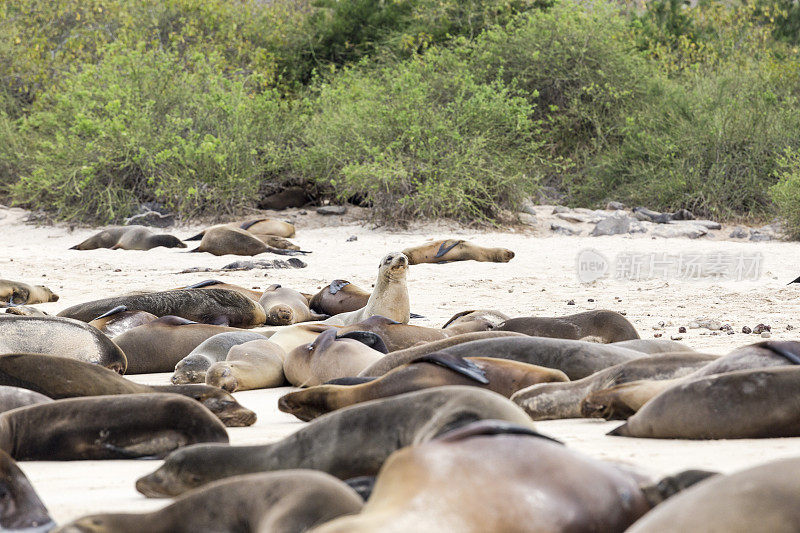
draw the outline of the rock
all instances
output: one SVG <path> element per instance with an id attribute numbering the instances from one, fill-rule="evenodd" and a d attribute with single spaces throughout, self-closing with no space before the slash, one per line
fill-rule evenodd
<path id="1" fill-rule="evenodd" d="M 686 237 L 694 239 L 704 236 L 708 233 L 708 229 L 702 226 L 691 223 L 681 223 L 679 224 L 666 224 L 655 229 L 652 233 L 655 237 L 669 238 Z"/>
<path id="2" fill-rule="evenodd" d="M 587 299 L 588 302 L 593 302 L 591 303 L 595 302 L 595 299 L 591 298 L 590 298 Z"/>
<path id="3" fill-rule="evenodd" d="M 671 335 L 670 338 L 670 340 L 675 341 L 679 341 L 683 339 L 684 338 L 680 335 Z"/>
<path id="4" fill-rule="evenodd" d="M 537 226 L 537 219 L 535 215 L 530 214 L 526 212 L 519 212 L 518 217 L 521 224 L 528 226 Z"/>
<path id="5" fill-rule="evenodd" d="M 569 300 L 567 303 L 567 305 L 575 305 L 575 301 L 573 300 Z"/>
<path id="6" fill-rule="evenodd" d="M 520 210 L 521 213 L 526 213 L 530 215 L 536 216 L 535 203 L 530 199 L 525 199 L 522 203 Z"/>
<path id="7" fill-rule="evenodd" d="M 717 331 L 722 329 L 722 324 L 719 320 L 711 319 L 704 317 L 698 317 L 693 321 L 689 323 L 688 328 L 691 329 L 705 328 L 713 331 Z"/>
<path id="8" fill-rule="evenodd" d="M 768 331 L 764 331 L 761 333 L 761 337 L 763 338 L 767 338 L 771 337 L 771 333 Z"/>
<path id="9" fill-rule="evenodd" d="M 755 242 L 759 242 L 768 241 L 780 238 L 779 230 L 773 225 L 767 225 L 760 228 L 750 230 L 750 236 L 749 240 Z"/>
<path id="10" fill-rule="evenodd" d="M 321 206 L 316 209 L 316 212 L 321 215 L 344 215 L 347 211 L 345 206 Z"/>
<path id="11" fill-rule="evenodd" d="M 301 207 L 307 203 L 309 198 L 304 189 L 299 186 L 290 186 L 276 193 L 265 196 L 259 201 L 257 205 L 259 209 L 281 210 L 293 207 Z"/>
<path id="12" fill-rule="evenodd" d="M 748 237 L 749 233 L 746 228 L 740 227 L 742 226 L 738 226 L 733 229 L 729 235 L 730 239 L 731 238 L 743 239 Z"/>
<path id="13" fill-rule="evenodd" d="M 163 214 L 154 210 L 149 210 L 125 219 L 125 225 L 138 225 L 163 228 L 169 227 L 175 224 L 174 214 Z"/>
<path id="14" fill-rule="evenodd" d="M 694 220 L 694 214 L 689 211 L 685 209 L 681 209 L 672 214 L 672 220 Z"/>
<path id="15" fill-rule="evenodd" d="M 749 334 L 753 331 L 747 326 L 743 326 L 742 331 L 742 333 L 747 334 Z"/>
<path id="16" fill-rule="evenodd" d="M 620 210 L 624 210 L 625 208 L 624 204 L 620 202 L 615 201 L 611 201 L 606 204 L 605 210 L 609 210 L 613 211 Z"/>
<path id="17" fill-rule="evenodd" d="M 687 328 L 683 326 L 680 326 L 678 330 L 679 333 L 685 333 L 687 332 Z"/>
<path id="18" fill-rule="evenodd" d="M 568 224 L 556 221 L 550 224 L 550 228 L 553 232 L 557 234 L 570 236 L 582 234 L 580 229 Z"/>
<path id="19" fill-rule="evenodd" d="M 721 223 L 709 220 L 698 219 L 696 220 L 673 220 L 669 222 L 669 224 L 676 225 L 691 224 L 698 225 L 704 227 L 709 230 L 717 230 L 721 229 Z"/>
<path id="20" fill-rule="evenodd" d="M 759 334 L 764 332 L 766 331 L 767 332 L 771 331 L 771 327 L 768 325 L 761 323 L 760 323 L 753 329 L 753 333 Z"/>
<path id="21" fill-rule="evenodd" d="M 646 222 L 640 221 L 633 218 L 628 232 L 629 233 L 645 233 L 648 231 L 648 227 L 646 226 Z"/>
<path id="22" fill-rule="evenodd" d="M 624 234 L 629 232 L 633 219 L 629 216 L 620 212 L 616 212 L 615 214 L 598 222 L 590 234 L 593 236 L 599 236 Z"/>
<path id="23" fill-rule="evenodd" d="M 652 336 L 654 336 L 654 338 L 658 338 L 662 337 L 663 334 L 661 333 L 656 333 Z"/>
<path id="24" fill-rule="evenodd" d="M 353 235 L 346 239 L 346 242 L 353 242 L 358 240 L 358 237 L 354 235 Z"/>
<path id="25" fill-rule="evenodd" d="M 567 213 L 573 210 L 565 206 L 562 206 L 558 205 L 556 206 L 555 206 L 551 214 Z"/>

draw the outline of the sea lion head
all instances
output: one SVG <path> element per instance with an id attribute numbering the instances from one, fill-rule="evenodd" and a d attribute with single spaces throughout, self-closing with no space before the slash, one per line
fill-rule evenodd
<path id="1" fill-rule="evenodd" d="M 46 301 L 49 302 L 55 302 L 59 300 L 59 296 L 52 291 L 52 290 L 47 287 L 43 285 L 36 285 L 36 287 L 41 293 L 41 294 L 47 298 Z"/>
<path id="2" fill-rule="evenodd" d="M 515 253 L 512 251 L 507 249 L 499 248 L 494 255 L 495 262 L 504 262 L 502 263 L 508 262 L 515 257 Z"/>
<path id="3" fill-rule="evenodd" d="M 157 235 L 152 235 L 149 239 L 150 243 L 155 247 L 178 248 L 187 248 L 186 244 L 176 237 L 172 235 L 162 234 Z"/>
<path id="4" fill-rule="evenodd" d="M 641 489 L 648 501 L 653 507 L 667 499 L 701 481 L 718 474 L 717 472 L 701 470 L 686 470 L 674 475 L 668 476 L 660 480 L 656 484 L 642 486 Z"/>
<path id="5" fill-rule="evenodd" d="M 11 457 L 4 452 L 0 450 L 0 531 L 24 531 L 33 533 L 49 531 L 55 526 L 46 509 L 27 478 Z"/>
<path id="6" fill-rule="evenodd" d="M 404 279 L 409 265 L 409 261 L 407 256 L 401 252 L 391 252 L 382 259 L 379 268 L 379 275 L 393 281 Z"/>
<path id="7" fill-rule="evenodd" d="M 228 476 L 225 471 L 227 466 L 224 457 L 230 450 L 230 446 L 221 444 L 198 444 L 181 448 L 168 455 L 161 467 L 151 473 L 136 480 L 136 490 L 149 498 L 173 497 L 212 481 Z"/>

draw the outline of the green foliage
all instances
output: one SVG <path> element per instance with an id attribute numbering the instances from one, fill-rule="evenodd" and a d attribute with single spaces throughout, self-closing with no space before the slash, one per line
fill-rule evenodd
<path id="1" fill-rule="evenodd" d="M 796 240 L 800 239 L 800 149 L 787 150 L 778 159 L 778 167 L 775 174 L 779 181 L 771 187 L 769 193 L 776 206 L 783 221 L 786 235 L 791 238 Z"/>

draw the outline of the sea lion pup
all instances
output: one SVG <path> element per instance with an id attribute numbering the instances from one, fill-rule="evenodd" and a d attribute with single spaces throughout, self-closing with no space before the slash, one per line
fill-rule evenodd
<path id="1" fill-rule="evenodd" d="M 609 435 L 652 438 L 715 439 L 787 437 L 800 436 L 800 403 L 796 392 L 800 386 L 800 366 L 750 370 L 745 370 L 695 378 L 691 378 L 670 388 L 648 401 L 624 424 L 611 431 Z"/>
<path id="2" fill-rule="evenodd" d="M 53 302 L 58 301 L 59 296 L 47 287 L 43 285 L 31 285 L 24 283 L 10 280 L 0 279 L 0 307 L 28 304 L 33 304 Z"/>
<path id="3" fill-rule="evenodd" d="M 258 303 L 235 291 L 222 289 L 181 289 L 138 294 L 134 294 L 92 301 L 70 307 L 60 312 L 57 316 L 76 319 L 87 323 L 109 310 L 119 306 L 124 306 L 131 310 L 145 311 L 160 317 L 171 315 L 198 322 L 224 325 L 234 327 L 250 328 L 263 324 L 266 318 L 263 308 Z"/>
<path id="4" fill-rule="evenodd" d="M 310 344 L 297 347 L 287 354 L 284 363 L 284 373 L 288 382 L 298 387 L 318 385 L 333 379 L 356 375 L 364 369 L 383 357 L 385 351 L 378 351 L 353 338 L 337 337 L 338 331 L 334 328 L 323 332 Z M 377 346 L 381 347 L 383 342 L 378 339 Z"/>
<path id="5" fill-rule="evenodd" d="M 170 248 L 186 248 L 187 246 L 177 237 L 167 234 L 155 234 L 146 226 L 133 225 L 112 227 L 101 231 L 77 245 L 70 248 L 76 250 L 90 250 L 104 248 L 130 250 L 149 250 L 160 246 Z"/>
<path id="6" fill-rule="evenodd" d="M 241 223 L 237 222 L 226 224 L 221 226 L 239 229 L 243 230 L 255 235 L 272 235 L 287 238 L 295 237 L 295 228 L 292 224 L 285 222 L 267 218 L 262 218 L 245 221 Z M 190 241 L 201 240 L 207 231 L 212 228 L 208 228 L 185 240 Z"/>
<path id="7" fill-rule="evenodd" d="M 691 352 L 696 351 L 692 348 L 679 342 L 665 339 L 640 339 L 642 338 L 610 343 L 616 346 L 631 349 L 653 355 L 663 353 L 686 352 Z"/>
<path id="8" fill-rule="evenodd" d="M 363 506 L 363 500 L 343 482 L 327 474 L 310 470 L 285 470 L 283 471 L 244 475 L 222 480 L 183 495 L 167 507 L 149 513 L 101 514 L 84 517 L 62 527 L 55 533 L 164 533 L 229 532 L 240 531 L 274 533 L 294 533 L 303 532 L 343 515 L 357 513 Z"/>
<path id="9" fill-rule="evenodd" d="M 95 328 L 77 320 L 55 317 L 34 317 L 3 314 L 0 317 L 0 353 L 32 352 L 53 355 L 103 366 L 121 374 L 125 372 L 128 364 L 127 359 L 121 348 Z"/>
<path id="10" fill-rule="evenodd" d="M 383 316 L 401 323 L 408 323 L 410 319 L 410 309 L 406 278 L 408 267 L 408 259 L 403 253 L 391 252 L 380 261 L 378 276 L 373 291 L 364 307 L 355 311 L 335 315 L 324 321 L 325 324 L 344 326 L 357 323 L 375 315 Z"/>
<path id="11" fill-rule="evenodd" d="M 286 353 L 280 346 L 268 340 L 264 339 L 251 341 L 231 347 L 225 360 L 211 365 L 206 374 L 206 384 L 224 389 L 229 392 L 276 387 L 283 385 L 286 381 L 283 369 Z"/>
<path id="12" fill-rule="evenodd" d="M 590 340 L 595 342 L 610 343 L 640 338 L 635 328 L 625 317 L 616 312 L 608 310 L 594 310 L 567 316 L 557 317 L 525 317 L 513 318 L 499 325 L 495 329 L 502 331 L 513 331 L 527 334 L 531 336 L 581 340 Z"/>
<path id="13" fill-rule="evenodd" d="M 207 252 L 217 256 L 228 255 L 253 256 L 268 252 L 283 255 L 296 255 L 302 253 L 297 250 L 289 250 L 270 246 L 266 244 L 257 236 L 238 228 L 221 225 L 210 228 L 205 231 L 199 246 L 189 252 Z"/>
<path id="14" fill-rule="evenodd" d="M 0 451 L 0 493 L 2 497 L 0 501 L 0 531 L 11 533 L 46 533 L 50 531 L 56 526 L 32 485 L 24 473 L 7 453 Z"/>
<path id="15" fill-rule="evenodd" d="M 292 414 L 301 420 L 307 421 L 331 411 L 357 403 L 423 389 L 447 385 L 462 385 L 486 388 L 509 398 L 517 390 L 539 383 L 568 381 L 567 375 L 560 371 L 509 360 L 479 357 L 466 359 L 439 353 L 435 353 L 417 359 L 406 365 L 401 366 L 376 379 L 352 386 L 329 384 L 324 384 L 288 394 L 280 398 L 278 404 L 280 410 Z"/>
<path id="16" fill-rule="evenodd" d="M 0 385 L 0 413 L 21 407 L 24 407 L 41 403 L 52 402 L 53 399 L 43 394 L 24 388 L 14 386 Z M 117 378 L 118 374 L 108 371 Z M 92 368 L 100 368 L 93 365 Z M 46 358 L 51 356 L 42 356 Z M 67 360 L 73 362 L 72 360 Z"/>
<path id="17" fill-rule="evenodd" d="M 154 315 L 144 311 L 129 311 L 126 306 L 122 305 L 114 308 L 106 312 L 89 322 L 89 325 L 96 328 L 109 337 L 113 338 L 131 329 L 149 323 L 159 318 Z"/>
<path id="18" fill-rule="evenodd" d="M 488 356 L 516 361 L 561 370 L 572 380 L 581 379 L 605 368 L 646 356 L 645 353 L 615 346 L 584 341 L 526 336 L 491 338 L 467 342 L 441 350 L 441 352 L 462 357 L 483 357 Z M 398 366 L 408 363 L 418 355 L 411 349 L 390 353 L 363 371 L 360 376 L 379 376 Z M 501 333 L 493 331 L 480 333 Z"/>
<path id="19" fill-rule="evenodd" d="M 394 451 L 402 447 L 426 441 L 464 423 L 488 418 L 499 419 L 532 428 L 532 423 L 522 410 L 507 399 L 493 392 L 472 387 L 444 386 L 380 399 L 355 405 L 321 416 L 284 439 L 271 444 L 256 446 L 195 446 L 172 453 L 159 469 L 137 481 L 136 490 L 149 497 L 174 496 L 214 480 L 239 474 L 297 468 L 310 468 L 328 473 L 342 479 L 376 474 L 384 460 Z"/>
<path id="20" fill-rule="evenodd" d="M 217 388 L 205 385 L 149 386 L 132 382 L 105 368 L 75 360 L 39 354 L 0 354 L 0 385 L 29 389 L 30 394 L 44 395 L 49 399 L 61 399 L 75 397 L 166 392 L 184 395 L 200 402 L 228 426 L 235 427 L 251 425 L 256 421 L 255 413 L 241 406 L 230 394 Z"/>
<path id="21" fill-rule="evenodd" d="M 223 425 L 210 411 L 195 401 L 177 394 L 156 393 L 89 397 L 65 399 L 16 409 L 0 414 L 0 448 L 17 460 L 75 460 L 128 459 L 144 457 L 160 458 L 180 447 L 202 442 L 227 443 L 228 437 Z"/>
<path id="22" fill-rule="evenodd" d="M 262 292 L 250 289 L 233 284 L 229 284 L 221 281 L 211 279 L 213 280 L 205 280 L 194 284 L 178 288 L 181 289 L 207 289 L 211 288 L 232 290 L 240 293 L 257 302 L 260 299 Z"/>
<path id="23" fill-rule="evenodd" d="M 358 323 L 343 327 L 339 329 L 339 335 L 359 331 L 367 331 L 377 334 L 384 342 L 389 352 L 399 351 L 423 343 L 427 343 L 466 333 L 478 331 L 487 331 L 491 329 L 491 324 L 485 320 L 470 321 L 451 326 L 446 329 L 430 328 L 400 323 L 382 316 L 375 315 Z"/>
<path id="24" fill-rule="evenodd" d="M 581 402 L 590 393 L 632 381 L 644 379 L 653 380 L 662 380 L 685 376 L 714 360 L 717 356 L 692 352 L 679 352 L 643 357 L 604 369 L 579 380 L 562 383 L 546 383 L 521 389 L 512 396 L 512 400 L 523 408 L 533 420 L 549 420 L 581 417 Z"/>
<path id="25" fill-rule="evenodd" d="M 246 331 L 223 332 L 209 338 L 201 343 L 175 365 L 174 373 L 171 379 L 172 384 L 204 383 L 206 379 L 206 371 L 215 362 L 224 361 L 231 347 L 246 342 L 266 338 L 258 333 Z"/>
<path id="26" fill-rule="evenodd" d="M 449 239 L 429 242 L 422 245 L 405 249 L 403 253 L 408 257 L 410 265 L 425 263 L 440 263 L 471 260 L 486 262 L 507 263 L 516 256 L 513 251 L 502 248 L 486 248 L 464 240 Z"/>
<path id="27" fill-rule="evenodd" d="M 581 414 L 587 417 L 602 417 L 608 419 L 625 419 L 640 409 L 647 401 L 684 380 L 734 371 L 800 364 L 800 342 L 788 341 L 767 341 L 739 348 L 722 357 L 717 358 L 685 377 L 658 381 L 645 379 L 626 383 L 595 391 L 587 395 L 581 403 Z"/>
<path id="28" fill-rule="evenodd" d="M 510 318 L 506 315 L 496 310 L 467 310 L 454 314 L 442 327 L 442 329 L 446 329 L 450 327 L 474 321 L 487 321 L 491 324 L 493 329 Z"/>
<path id="29" fill-rule="evenodd" d="M 345 280 L 334 280 L 327 286 L 322 289 L 311 298 L 309 302 L 310 308 L 314 311 L 332 316 L 337 314 L 355 311 L 364 307 L 367 303 L 370 297 L 371 293 Z"/>
<path id="30" fill-rule="evenodd" d="M 20 305 L 14 305 L 16 306 L 6 308 L 5 313 L 10 314 L 21 316 L 40 316 L 38 317 L 52 316 L 45 312 L 40 310 L 33 307 Z"/>
<path id="31" fill-rule="evenodd" d="M 329 315 L 322 315 L 312 312 L 309 308 L 307 299 L 299 292 L 277 284 L 273 284 L 266 288 L 259 301 L 266 313 L 266 324 L 278 326 L 283 325 L 289 325 L 301 322 L 324 320 Z"/>
<path id="32" fill-rule="evenodd" d="M 388 458 L 379 472 L 371 496 L 359 514 L 338 518 L 315 529 L 314 533 L 364 532 L 449 531 L 469 533 L 527 531 L 546 532 L 622 532 L 652 507 L 640 485 L 640 477 L 607 463 L 590 458 L 530 429 L 491 420 L 483 420 L 455 430 L 429 442 L 415 444 L 397 451 Z"/>
<path id="33" fill-rule="evenodd" d="M 637 521 L 627 531 L 631 533 L 726 532 L 753 532 L 792 533 L 800 530 L 800 513 L 796 504 L 797 496 L 800 491 L 800 457 L 773 461 L 727 475 L 719 475 L 706 480 L 671 498 Z"/>

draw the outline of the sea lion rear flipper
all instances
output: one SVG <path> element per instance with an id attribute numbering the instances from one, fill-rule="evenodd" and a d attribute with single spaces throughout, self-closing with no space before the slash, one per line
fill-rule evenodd
<path id="1" fill-rule="evenodd" d="M 328 381 L 323 384 L 325 385 L 332 385 L 347 386 L 358 385 L 376 380 L 376 377 L 361 377 L 356 376 L 352 377 L 346 377 L 333 379 Z"/>
<path id="2" fill-rule="evenodd" d="M 444 329 L 457 319 L 468 314 L 475 312 L 475 310 L 467 310 L 454 314 L 442 327 L 442 329 Z"/>
<path id="3" fill-rule="evenodd" d="M 410 318 L 425 318 L 425 316 L 414 313 L 410 313 Z"/>
<path id="4" fill-rule="evenodd" d="M 607 435 L 614 436 L 631 436 L 629 433 L 628 426 L 627 422 L 619 426 L 608 432 Z"/>
<path id="5" fill-rule="evenodd" d="M 441 245 L 434 258 L 438 258 L 443 256 L 452 249 L 463 242 L 463 240 L 456 240 L 452 245 L 445 247 L 449 241 L 444 241 Z"/>
<path id="6" fill-rule="evenodd" d="M 376 476 L 358 476 L 360 477 L 351 478 L 344 481 L 349 486 L 365 501 L 370 497 L 375 484 Z"/>
<path id="7" fill-rule="evenodd" d="M 205 231 L 203 231 L 198 234 L 188 238 L 184 239 L 184 241 L 197 241 L 202 240 L 203 237 L 205 233 Z"/>
<path id="8" fill-rule="evenodd" d="M 95 318 L 92 320 L 98 320 L 118 313 L 123 312 L 128 310 L 128 308 L 124 305 L 120 305 L 115 307 Z"/>
<path id="9" fill-rule="evenodd" d="M 653 507 L 678 493 L 691 487 L 697 483 L 714 476 L 719 475 L 718 472 L 690 469 L 663 478 L 653 484 L 640 485 L 640 488 L 648 501 Z"/>
<path id="10" fill-rule="evenodd" d="M 473 362 L 462 357 L 440 352 L 435 352 L 412 360 L 409 364 L 424 362 L 435 364 L 449 369 L 465 376 L 481 384 L 488 384 L 489 382 L 484 371 Z"/>
<path id="11" fill-rule="evenodd" d="M 504 420 L 492 419 L 485 419 L 470 423 L 440 434 L 433 439 L 437 441 L 453 442 L 476 436 L 499 435 L 527 435 L 545 439 L 555 443 L 563 445 L 563 442 L 547 435 L 541 433 L 531 428 L 512 423 Z"/>
<path id="12" fill-rule="evenodd" d="M 338 280 L 338 279 L 331 282 L 329 286 L 329 293 L 333 295 L 340 291 L 346 286 L 350 284 L 350 282 L 345 280 Z"/>
<path id="13" fill-rule="evenodd" d="M 796 283 L 800 283 L 800 277 L 798 277 L 793 280 L 789 282 L 789 284 Z"/>
<path id="14" fill-rule="evenodd" d="M 382 338 L 376 333 L 368 331 L 353 331 L 338 336 L 337 338 L 350 338 L 358 341 L 373 349 L 387 355 L 388 350 Z"/>
<path id="15" fill-rule="evenodd" d="M 184 289 L 188 289 L 201 288 L 224 283 L 222 281 L 210 279 L 186 286 L 180 288 Z"/>

